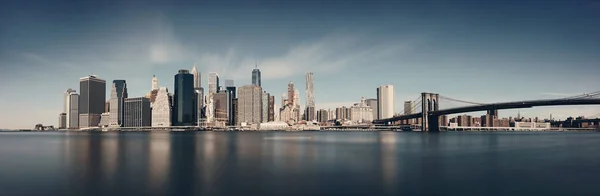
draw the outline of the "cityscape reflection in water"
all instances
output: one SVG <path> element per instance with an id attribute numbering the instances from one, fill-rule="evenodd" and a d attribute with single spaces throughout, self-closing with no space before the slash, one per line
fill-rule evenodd
<path id="1" fill-rule="evenodd" d="M 124 133 L 51 132 L 47 133 L 0 133 L 0 189 L 3 195 L 407 195 L 598 195 L 600 188 L 594 184 L 600 172 L 600 155 L 596 147 L 600 142 L 600 136 L 596 133 L 431 133 L 397 132 L 131 132 Z"/>

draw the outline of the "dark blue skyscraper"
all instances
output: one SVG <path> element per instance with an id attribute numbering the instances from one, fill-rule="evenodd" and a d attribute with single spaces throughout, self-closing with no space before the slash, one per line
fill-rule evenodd
<path id="1" fill-rule="evenodd" d="M 175 75 L 174 88 L 174 93 L 172 119 L 172 124 L 175 126 L 191 126 L 195 125 L 196 121 L 194 118 L 196 97 L 194 89 L 194 78 L 192 74 L 190 74 L 188 70 L 179 70 L 178 74 Z"/>
<path id="2" fill-rule="evenodd" d="M 252 72 L 252 84 L 260 87 L 261 85 L 261 73 L 259 69 L 257 68 L 255 68 Z"/>
<path id="3" fill-rule="evenodd" d="M 109 99 L 110 105 L 110 114 L 109 125 L 115 127 L 122 126 L 124 118 L 124 112 L 123 107 L 125 98 L 128 98 L 127 87 L 125 80 L 114 80 L 111 88 L 110 101 Z"/>

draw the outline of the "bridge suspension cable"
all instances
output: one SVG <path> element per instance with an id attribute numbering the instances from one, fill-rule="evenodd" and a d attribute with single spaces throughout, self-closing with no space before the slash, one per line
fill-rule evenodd
<path id="1" fill-rule="evenodd" d="M 600 91 L 596 91 L 598 92 L 586 93 L 579 95 L 563 98 L 566 99 L 575 99 L 590 98 L 594 98 L 600 96 Z"/>
<path id="2" fill-rule="evenodd" d="M 447 97 L 446 97 L 439 95 L 440 98 L 443 99 L 451 101 L 463 103 L 475 105 L 485 105 L 485 103 L 481 103 L 466 101 L 455 99 Z"/>

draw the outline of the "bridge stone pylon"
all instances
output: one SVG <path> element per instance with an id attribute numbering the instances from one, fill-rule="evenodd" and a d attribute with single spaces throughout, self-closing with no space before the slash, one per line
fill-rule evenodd
<path id="1" fill-rule="evenodd" d="M 439 94 L 429 93 L 423 92 L 421 96 L 422 100 L 421 104 L 422 110 L 422 119 L 421 123 L 422 127 L 422 131 L 439 131 L 439 127 L 438 116 L 434 117 L 429 115 L 429 112 L 439 110 Z M 434 128 L 434 130 L 429 130 L 430 127 Z"/>

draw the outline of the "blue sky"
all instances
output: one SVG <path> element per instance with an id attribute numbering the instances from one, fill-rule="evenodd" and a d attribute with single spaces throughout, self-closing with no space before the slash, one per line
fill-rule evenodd
<path id="1" fill-rule="evenodd" d="M 208 72 L 217 71 L 222 79 L 234 79 L 237 86 L 249 84 L 256 59 L 262 72 L 264 90 L 276 95 L 277 105 L 290 80 L 297 84 L 304 104 L 304 73 L 315 72 L 315 100 L 318 108 L 332 108 L 357 102 L 363 97 L 374 97 L 377 86 L 387 84 L 395 85 L 396 109 L 400 112 L 403 100 L 414 100 L 422 92 L 436 92 L 448 97 L 479 102 L 492 102 L 561 97 L 600 90 L 600 0 L 530 1 L 489 1 L 461 0 L 369 1 L 337 0 L 325 1 L 140 1 L 136 0 L 87 2 L 83 1 L 48 1 L 4 0 L 0 4 L 0 123 L 1 128 L 30 128 L 37 123 L 56 125 L 63 106 L 62 94 L 68 87 L 78 90 L 78 79 L 92 73 L 110 82 L 115 79 L 127 79 L 130 97 L 143 96 L 150 90 L 152 75 L 157 75 L 161 85 L 172 89 L 173 77 L 179 69 L 191 69 L 194 62 L 202 73 L 202 83 L 206 86 Z M 557 119 L 572 115 L 600 115 L 600 108 L 595 106 L 551 107 L 519 110 L 522 115 L 547 117 L 551 112 Z M 516 115 L 517 110 L 500 111 L 501 116 Z M 460 106 L 449 103 L 441 107 Z"/>

